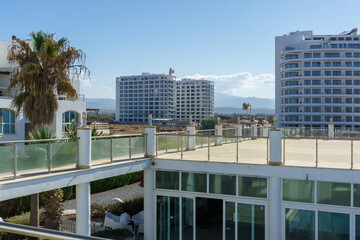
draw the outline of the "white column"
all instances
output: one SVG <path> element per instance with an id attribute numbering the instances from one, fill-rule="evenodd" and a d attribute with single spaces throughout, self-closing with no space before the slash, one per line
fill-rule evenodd
<path id="1" fill-rule="evenodd" d="M 155 172 L 153 169 L 149 169 L 144 171 L 144 239 L 146 240 L 150 240 L 155 239 L 155 231 L 154 231 L 156 226 L 155 221 L 156 221 L 155 210 L 156 206 L 154 206 L 155 203 L 153 191 L 155 183 L 154 182 Z"/>
<path id="2" fill-rule="evenodd" d="M 334 129 L 334 124 L 329 124 L 328 127 L 328 138 L 330 139 L 334 139 L 335 134 Z"/>
<path id="3" fill-rule="evenodd" d="M 90 233 L 91 228 L 90 223 L 91 225 L 90 218 L 91 220 L 90 199 L 90 182 L 86 182 L 88 183 L 84 183 L 76 185 L 76 233 L 82 235 L 90 236 L 91 232 Z"/>
<path id="4" fill-rule="evenodd" d="M 236 132 L 235 134 L 237 135 L 235 136 L 242 137 L 242 125 L 241 124 L 238 124 L 235 126 Z"/>
<path id="5" fill-rule="evenodd" d="M 146 143 L 147 145 L 145 157 L 154 158 L 156 154 L 156 127 L 149 127 L 145 129 L 145 131 L 147 135 L 147 139 Z"/>
<path id="6" fill-rule="evenodd" d="M 91 232 L 90 225 L 91 221 L 90 200 L 90 182 L 87 182 L 76 185 L 76 233 L 78 234 L 90 236 Z M 78 151 L 79 153 L 78 164 L 78 168 L 82 169 L 91 168 L 91 129 L 89 128 L 82 127 L 77 129 L 77 133 L 79 138 L 79 147 Z"/>
<path id="7" fill-rule="evenodd" d="M 272 165 L 277 166 L 282 164 L 282 147 L 281 130 L 279 129 L 270 129 L 269 132 L 269 156 L 270 156 L 269 160 L 269 164 Z"/>
<path id="8" fill-rule="evenodd" d="M 220 136 L 221 136 L 221 137 L 215 137 L 215 145 L 222 145 L 222 135 L 223 135 L 222 132 L 222 125 L 218 124 L 219 125 L 215 125 L 215 135 Z"/>
<path id="9" fill-rule="evenodd" d="M 252 132 L 251 136 L 253 137 L 257 137 L 257 124 L 254 124 L 250 127 L 252 127 Z"/>
<path id="10" fill-rule="evenodd" d="M 270 177 L 269 180 L 269 199 L 268 216 L 268 223 L 269 227 L 266 229 L 269 229 L 269 239 L 273 240 L 277 239 L 281 239 L 281 179 L 278 177 Z"/>
<path id="11" fill-rule="evenodd" d="M 195 138 L 197 137 L 193 136 L 188 136 L 187 147 L 187 151 L 191 150 L 195 150 Z M 186 128 L 187 134 L 191 135 L 195 135 L 196 134 L 195 131 L 195 127 L 193 126 L 187 126 Z"/>

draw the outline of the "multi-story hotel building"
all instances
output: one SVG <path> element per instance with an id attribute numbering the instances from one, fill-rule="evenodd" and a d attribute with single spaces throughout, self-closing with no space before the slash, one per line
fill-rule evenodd
<path id="1" fill-rule="evenodd" d="M 121 123 L 147 123 L 149 114 L 152 114 L 154 119 L 159 119 L 184 120 L 192 116 L 194 121 L 200 121 L 208 118 L 214 114 L 214 86 L 213 82 L 204 80 L 194 80 L 188 79 L 176 80 L 174 76 L 163 74 L 157 74 L 143 73 L 142 75 L 126 76 L 116 77 L 116 120 Z"/>
<path id="2" fill-rule="evenodd" d="M 28 132 L 30 128 L 30 124 L 21 110 L 19 114 L 17 114 L 11 105 L 11 102 L 16 93 L 14 92 L 5 92 L 10 82 L 10 75 L 12 71 L 16 66 L 10 65 L 7 60 L 8 50 L 13 43 L 13 41 L 0 41 L 0 141 L 8 141 L 21 140 L 25 139 L 26 132 Z M 69 99 L 65 96 L 58 96 L 58 110 L 55 115 L 51 128 L 53 133 L 56 137 L 61 138 L 65 130 L 65 126 L 70 126 L 72 118 L 75 118 L 75 121 L 82 123 L 82 114 L 87 112 L 86 111 L 85 95 L 79 94 L 79 99 L 76 101 Z M 77 79 L 73 79 L 72 83 L 77 92 L 80 93 L 80 81 Z"/>
<path id="3" fill-rule="evenodd" d="M 314 35 L 312 31 L 300 31 L 292 32 L 287 35 L 279 36 L 275 38 L 275 71 L 276 83 L 275 87 L 276 103 L 276 113 L 278 117 L 278 125 L 285 127 L 326 127 L 332 121 L 336 127 L 341 128 L 353 129 L 359 126 L 360 120 L 360 41 L 355 28 L 349 33 L 343 33 L 339 35 Z"/>

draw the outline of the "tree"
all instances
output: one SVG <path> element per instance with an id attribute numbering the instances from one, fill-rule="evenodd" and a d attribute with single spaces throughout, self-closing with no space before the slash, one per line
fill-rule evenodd
<path id="1" fill-rule="evenodd" d="M 22 108 L 25 115 L 34 126 L 52 124 L 56 112 L 58 108 L 58 96 L 64 95 L 74 100 L 78 100 L 78 95 L 71 82 L 72 76 L 78 76 L 83 72 L 89 75 L 88 69 L 84 66 L 85 60 L 85 55 L 82 51 L 70 46 L 69 41 L 65 38 L 56 41 L 54 34 L 47 34 L 42 31 L 35 33 L 31 32 L 31 41 L 17 39 L 13 37 L 14 44 L 9 48 L 8 59 L 9 63 L 17 66 L 12 72 L 10 76 L 10 83 L 7 89 L 8 93 L 12 90 L 16 92 L 16 95 L 12 101 L 12 106 L 19 113 Z"/>
<path id="2" fill-rule="evenodd" d="M 86 57 L 82 51 L 70 46 L 67 38 L 55 39 L 55 34 L 48 34 L 40 31 L 36 33 L 31 33 L 31 40 L 21 40 L 13 36 L 13 45 L 10 47 L 7 58 L 10 64 L 16 65 L 10 76 L 10 83 L 6 92 L 15 91 L 15 96 L 11 103 L 12 107 L 19 113 L 22 108 L 26 118 L 29 119 L 33 127 L 52 124 L 55 114 L 58 109 L 58 96 L 65 95 L 69 98 L 74 100 L 78 100 L 78 95 L 71 82 L 72 77 L 78 76 L 82 73 L 89 75 L 89 70 L 84 66 Z M 31 214 L 36 221 L 30 223 L 34 226 L 38 226 L 38 194 L 34 194 L 31 198 Z"/>
<path id="3" fill-rule="evenodd" d="M 201 121 L 201 125 L 200 129 L 202 130 L 209 129 L 215 129 L 215 126 L 218 122 L 218 118 L 216 117 L 209 117 L 211 118 L 207 119 Z"/>

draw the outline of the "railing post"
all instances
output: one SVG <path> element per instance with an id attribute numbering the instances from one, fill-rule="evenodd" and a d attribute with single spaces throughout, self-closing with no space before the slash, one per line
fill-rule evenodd
<path id="1" fill-rule="evenodd" d="M 168 135 L 165 135 L 166 137 L 165 136 L 166 140 L 165 138 L 166 142 L 166 154 L 168 151 Z"/>
<path id="2" fill-rule="evenodd" d="M 241 137 L 240 138 L 241 141 L 242 133 L 242 126 L 243 125 L 239 124 L 235 126 L 235 134 L 237 137 Z M 237 138 L 237 142 L 239 139 L 239 138 Z"/>
<path id="3" fill-rule="evenodd" d="M 155 158 L 157 156 L 155 155 L 156 153 L 157 146 L 156 141 L 156 128 L 154 127 L 149 127 L 145 129 L 145 131 L 147 135 L 147 139 L 146 144 L 147 144 L 145 157 L 151 158 Z"/>
<path id="4" fill-rule="evenodd" d="M 221 145 L 222 145 L 222 139 L 223 131 L 222 126 L 223 125 L 219 124 L 215 126 L 215 136 L 216 134 L 215 140 L 215 144 L 216 146 Z"/>
<path id="5" fill-rule="evenodd" d="M 187 125 L 186 130 L 188 134 L 187 148 L 186 150 L 188 151 L 195 150 L 195 137 L 196 139 L 195 135 L 196 131 L 195 133 L 195 127 L 193 126 L 188 126 Z"/>
<path id="6" fill-rule="evenodd" d="M 14 179 L 16 179 L 17 175 L 17 146 L 15 142 L 14 144 L 14 160 L 13 164 L 14 166 L 13 171 Z"/>
<path id="7" fill-rule="evenodd" d="M 251 127 L 252 133 L 251 132 L 251 137 L 257 137 L 257 124 L 253 124 Z"/>
<path id="8" fill-rule="evenodd" d="M 181 155 L 181 161 L 183 158 L 183 135 L 181 135 L 181 140 L 180 145 L 181 143 L 180 147 Z"/>
<path id="9" fill-rule="evenodd" d="M 269 232 L 269 239 L 273 240 L 277 239 L 281 239 L 281 185 L 281 178 L 279 177 L 270 177 L 269 180 L 269 207 L 268 211 L 269 215 L 268 220 L 269 218 L 269 228 L 268 226 Z M 270 145 L 272 142 L 270 137 L 270 139 Z"/>
<path id="10" fill-rule="evenodd" d="M 334 124 L 329 124 L 328 127 L 328 138 L 330 139 L 334 139 L 335 135 L 334 130 Z"/>
<path id="11" fill-rule="evenodd" d="M 91 224 L 90 217 L 91 219 L 90 208 L 90 182 L 84 182 L 86 183 L 77 184 L 76 187 L 76 233 L 83 235 L 90 236 L 91 230 Z M 91 168 L 91 128 L 81 127 L 77 129 L 78 138 L 79 136 L 78 143 L 79 149 L 78 168 L 82 169 L 86 169 Z"/>
<path id="12" fill-rule="evenodd" d="M 239 145 L 238 147 L 239 142 L 238 138 L 239 138 L 237 135 L 236 140 L 236 162 L 238 162 L 239 158 Z"/>
<path id="13" fill-rule="evenodd" d="M 281 133 L 280 129 L 270 129 L 269 133 L 270 143 L 270 154 L 269 164 L 275 166 L 283 165 L 282 164 L 282 142 Z"/>

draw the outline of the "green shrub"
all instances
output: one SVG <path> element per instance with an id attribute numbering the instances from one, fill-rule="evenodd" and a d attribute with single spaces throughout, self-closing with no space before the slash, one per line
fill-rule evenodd
<path id="1" fill-rule="evenodd" d="M 73 197 L 74 191 L 74 186 L 70 186 L 68 187 L 62 188 L 63 192 L 63 200 L 65 201 L 71 199 L 72 195 Z"/>
<path id="2" fill-rule="evenodd" d="M 120 203 L 111 204 L 109 207 L 109 212 L 110 212 L 116 215 L 120 215 L 125 212 L 132 216 L 144 210 L 144 199 L 142 196 L 141 198 L 137 198 L 130 200 L 127 201 L 123 203 L 119 202 Z"/>
<path id="3" fill-rule="evenodd" d="M 136 172 L 128 174 L 114 177 L 99 180 L 92 182 L 91 183 L 91 194 L 97 193 L 110 190 L 121 187 L 138 182 L 141 180 L 141 172 Z"/>
<path id="4" fill-rule="evenodd" d="M 218 118 L 216 117 L 209 117 L 211 118 L 207 119 L 201 121 L 201 125 L 200 129 L 202 130 L 209 129 L 215 129 L 215 126 L 218 122 Z"/>
<path id="5" fill-rule="evenodd" d="M 125 240 L 125 239 L 133 237 L 133 233 L 127 229 L 115 229 L 113 230 L 107 230 L 98 232 L 94 234 L 93 235 L 93 236 L 105 238 L 119 240 Z"/>
<path id="6" fill-rule="evenodd" d="M 103 219 L 110 206 L 111 205 L 97 204 L 99 203 L 94 203 L 92 204 L 91 205 L 91 218 L 96 218 Z"/>

